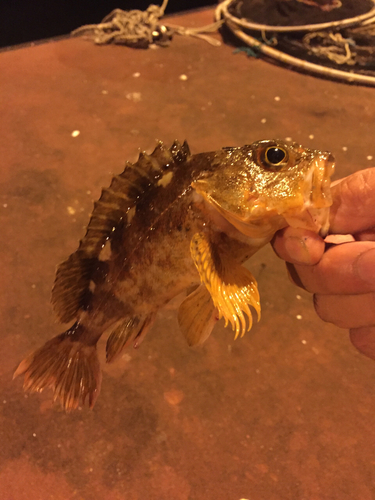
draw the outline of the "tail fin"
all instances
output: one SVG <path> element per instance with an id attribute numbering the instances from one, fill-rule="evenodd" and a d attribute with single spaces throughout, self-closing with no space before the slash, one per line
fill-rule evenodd
<path id="1" fill-rule="evenodd" d="M 16 371 L 13 378 L 24 373 L 24 390 L 31 392 L 40 392 L 49 387 L 54 391 L 54 400 L 59 399 L 66 412 L 77 408 L 81 400 L 83 405 L 88 395 L 89 407 L 93 407 L 100 391 L 101 381 L 101 371 L 96 349 L 96 345 L 88 345 L 79 340 L 84 327 L 77 323 L 64 333 L 53 338 L 21 362 Z"/>

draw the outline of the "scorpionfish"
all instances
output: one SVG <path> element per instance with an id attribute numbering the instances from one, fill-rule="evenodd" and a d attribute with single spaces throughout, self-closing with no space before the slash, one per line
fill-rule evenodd
<path id="1" fill-rule="evenodd" d="M 160 141 L 151 155 L 140 153 L 137 163 L 127 163 L 123 172 L 113 178 L 109 188 L 103 190 L 100 198 L 95 204 L 86 232 L 76 251 L 58 267 L 52 293 L 52 303 L 58 319 L 63 323 L 75 322 L 68 330 L 50 340 L 20 363 L 15 375 L 24 374 L 24 389 L 31 392 L 50 387 L 64 408 L 69 411 L 87 400 L 92 408 L 100 391 L 101 371 L 97 353 L 97 342 L 104 332 L 110 331 L 106 346 L 106 360 L 110 363 L 129 343 L 137 347 L 154 323 L 157 311 L 179 294 L 186 294 L 178 310 L 178 325 L 190 346 L 202 344 L 210 335 L 216 322 L 221 318 L 231 325 L 236 337 L 241 336 L 252 327 L 252 308 L 260 319 L 260 300 L 256 281 L 243 263 L 272 239 L 275 232 L 289 225 L 311 230 L 323 235 L 327 233 L 331 201 L 330 184 L 335 162 L 331 154 L 276 140 L 262 140 L 240 147 L 226 147 L 218 151 L 191 155 L 188 144 L 175 141 L 169 149 Z"/>

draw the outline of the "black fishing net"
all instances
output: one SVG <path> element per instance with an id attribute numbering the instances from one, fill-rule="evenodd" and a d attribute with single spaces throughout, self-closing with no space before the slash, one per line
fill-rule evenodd
<path id="1" fill-rule="evenodd" d="M 354 17 L 368 12 L 374 5 L 371 0 L 307 0 L 238 0 L 232 4 L 229 10 L 235 15 L 240 18 L 250 19 L 256 23 L 277 26 L 293 26 L 331 22 Z"/>
<path id="2" fill-rule="evenodd" d="M 375 15 L 361 22 L 360 17 L 371 11 L 375 5 L 373 0 L 236 0 L 228 4 L 228 12 L 240 21 L 247 21 L 271 27 L 265 33 L 260 30 L 258 34 L 251 30 L 243 29 L 253 36 L 273 40 L 273 44 L 278 50 L 297 58 L 321 65 L 346 71 L 375 76 Z M 311 27 L 302 31 L 271 32 L 273 26 L 297 27 L 307 25 Z M 346 21 L 353 18 L 353 24 L 348 26 L 342 25 L 326 27 L 318 30 L 314 25 Z"/>

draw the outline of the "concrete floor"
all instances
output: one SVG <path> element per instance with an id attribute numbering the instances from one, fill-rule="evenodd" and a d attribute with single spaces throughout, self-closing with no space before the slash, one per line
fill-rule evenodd
<path id="1" fill-rule="evenodd" d="M 232 333 L 221 325 L 201 349 L 189 349 L 177 328 L 176 312 L 170 309 L 161 314 L 139 351 L 129 350 L 113 365 L 105 365 L 101 395 L 93 411 L 84 409 L 67 415 L 51 403 L 51 394 L 24 396 L 20 380 L 11 381 L 13 370 L 28 352 L 65 328 L 55 323 L 49 300 L 56 265 L 75 249 L 101 187 L 109 184 L 112 173 L 121 171 L 125 160 L 135 160 L 139 148 L 149 150 L 158 138 L 168 143 L 187 138 L 194 153 L 265 138 L 290 137 L 306 145 L 333 151 L 337 158 L 337 178 L 375 164 L 366 156 L 375 156 L 373 133 L 375 113 L 374 90 L 322 80 L 238 54 L 230 46 L 215 48 L 200 40 L 176 37 L 169 48 L 143 51 L 116 46 L 99 47 L 78 38 L 0 53 L 1 160 L 0 181 L 0 310 L 0 498 L 8 500 L 124 500 L 369 500 L 375 498 L 375 364 L 352 348 L 346 332 L 321 322 L 314 312 L 310 297 L 289 283 L 283 265 L 269 247 L 256 255 L 249 264 L 259 283 L 262 300 L 262 319 L 244 339 L 234 342 Z M 178 24 L 197 26 L 211 22 L 211 9 L 177 18 Z"/>

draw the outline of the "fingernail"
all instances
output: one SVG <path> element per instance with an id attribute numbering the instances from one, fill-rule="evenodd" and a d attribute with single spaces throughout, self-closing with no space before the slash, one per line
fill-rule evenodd
<path id="1" fill-rule="evenodd" d="M 298 237 L 292 236 L 286 238 L 285 245 L 286 250 L 291 257 L 295 261 L 302 264 L 311 264 L 311 257 L 304 240 Z"/>
<path id="2" fill-rule="evenodd" d="M 360 279 L 366 283 L 373 284 L 375 291 L 375 247 L 366 251 L 359 255 L 359 256 L 354 264 L 354 268 L 357 272 Z"/>

